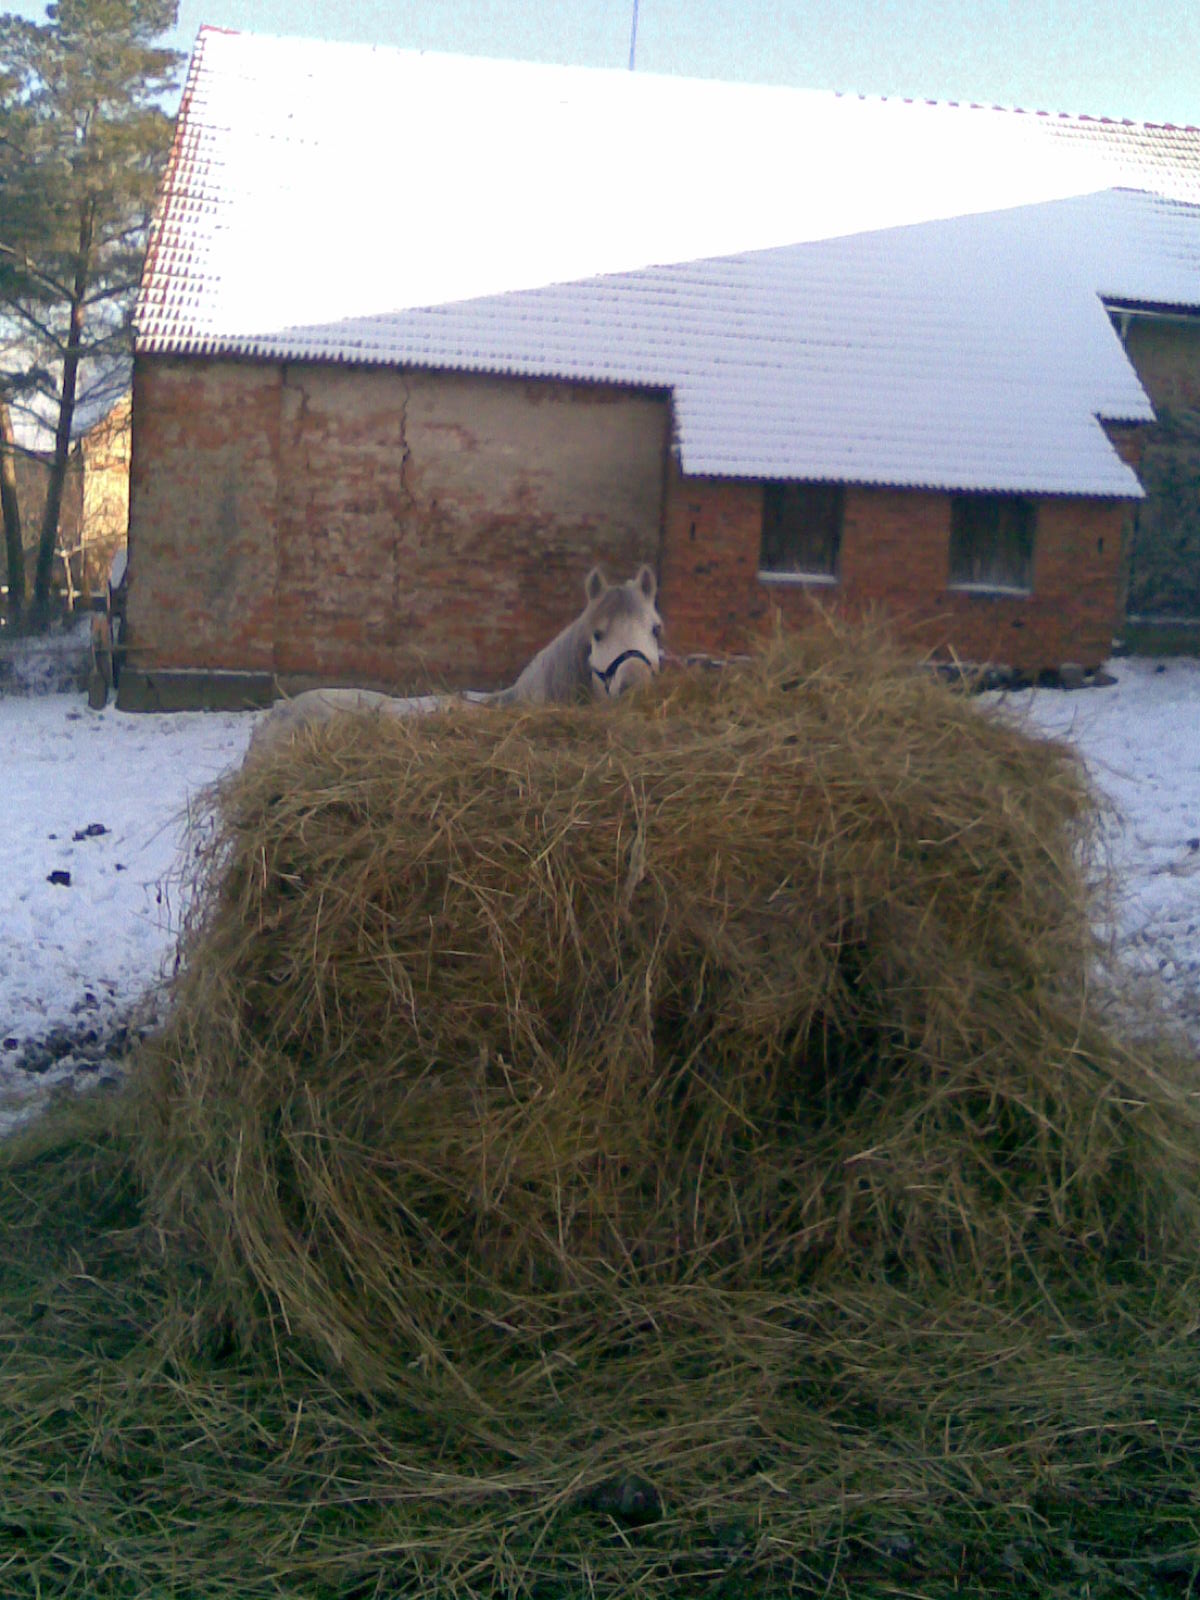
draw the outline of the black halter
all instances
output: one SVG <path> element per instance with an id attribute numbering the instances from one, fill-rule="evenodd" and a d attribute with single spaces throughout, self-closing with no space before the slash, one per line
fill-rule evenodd
<path id="1" fill-rule="evenodd" d="M 604 670 L 592 665 L 590 670 L 603 683 L 606 694 L 611 694 L 611 683 L 618 670 L 627 660 L 634 659 L 642 661 L 653 675 L 655 669 L 649 658 L 641 651 L 635 648 L 623 650 Z"/>

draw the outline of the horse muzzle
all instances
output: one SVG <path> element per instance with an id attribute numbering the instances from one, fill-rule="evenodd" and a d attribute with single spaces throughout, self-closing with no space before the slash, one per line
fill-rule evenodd
<path id="1" fill-rule="evenodd" d="M 607 697 L 616 697 L 634 687 L 649 681 L 655 674 L 657 667 L 645 653 L 636 649 L 627 649 L 619 654 L 603 669 L 591 665 L 591 671 Z"/>

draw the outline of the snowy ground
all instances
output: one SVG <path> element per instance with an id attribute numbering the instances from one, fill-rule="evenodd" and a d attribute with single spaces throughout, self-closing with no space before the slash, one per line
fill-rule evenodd
<path id="1" fill-rule="evenodd" d="M 189 798 L 243 757 L 254 717 L 240 714 L 127 715 L 112 708 L 91 712 L 82 688 L 57 688 L 78 669 L 79 634 L 23 649 L 19 661 L 0 655 L 0 981 L 0 1131 L 11 1123 L 17 1107 L 40 1103 L 56 1084 L 100 1081 L 112 1075 L 129 1031 L 153 1022 L 155 990 L 172 957 L 180 907 L 174 878 Z"/>
<path id="2" fill-rule="evenodd" d="M 984 697 L 1018 717 L 1027 727 L 1068 739 L 1082 752 L 1094 782 L 1116 807 L 1107 845 L 1117 877 L 1112 934 L 1124 968 L 1156 987 L 1200 1054 L 1200 659 L 1176 658 L 1160 661 L 1129 657 L 1108 664 L 1116 686 L 1070 693 L 1052 690 Z"/>
<path id="3" fill-rule="evenodd" d="M 255 718 L 249 714 L 134 715 L 89 711 L 81 687 L 61 688 L 79 654 L 78 638 L 23 651 L 13 663 L 0 654 L 0 948 L 0 1130 L 41 1102 L 55 1085 L 92 1083 L 112 1077 L 129 1031 L 152 1025 L 159 981 L 171 964 L 179 917 L 177 859 L 190 797 L 243 758 Z M 1074 693 L 1042 691 L 988 698 L 1032 727 L 1068 737 L 1082 750 L 1096 781 L 1122 813 L 1111 847 L 1122 876 L 1114 934 L 1127 965 L 1158 983 L 1200 1050 L 1200 661 L 1127 659 L 1113 664 L 1117 686 Z"/>

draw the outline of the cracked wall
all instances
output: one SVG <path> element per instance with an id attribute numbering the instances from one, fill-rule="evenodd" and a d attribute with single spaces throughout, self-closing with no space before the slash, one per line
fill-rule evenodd
<path id="1" fill-rule="evenodd" d="M 315 682 L 353 682 L 405 692 L 504 685 L 581 607 L 583 579 L 594 560 L 620 578 L 648 560 L 659 573 L 669 643 L 678 653 L 739 651 L 778 614 L 791 623 L 811 616 L 812 592 L 800 585 L 764 584 L 757 575 L 763 487 L 751 481 L 682 478 L 667 457 L 669 406 L 666 397 L 601 386 L 346 366 L 158 357 L 136 363 L 130 524 L 129 658 L 134 667 L 228 669 L 276 673 L 290 690 Z M 929 492 L 849 489 L 838 585 L 815 592 L 820 603 L 851 613 L 886 609 L 928 647 L 1035 669 L 1072 660 L 1094 665 L 1109 654 L 1119 598 L 1123 504 L 1066 497 L 1040 500 L 1034 588 L 1028 597 L 964 594 L 947 588 L 950 498 Z"/>
<path id="2" fill-rule="evenodd" d="M 642 560 L 657 565 L 668 414 L 666 398 L 607 387 L 328 365 L 141 357 L 136 375 L 129 616 L 132 659 L 145 668 L 198 667 L 273 671 L 290 680 L 356 681 L 402 690 L 505 684 L 581 606 L 583 578 L 596 560 L 613 576 L 628 576 Z"/>

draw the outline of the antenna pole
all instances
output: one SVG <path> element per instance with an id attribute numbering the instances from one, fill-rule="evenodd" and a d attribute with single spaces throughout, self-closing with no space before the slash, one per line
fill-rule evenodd
<path id="1" fill-rule="evenodd" d="M 629 57 L 629 68 L 631 72 L 635 70 L 635 66 L 639 0 L 633 0 L 632 17 Z"/>

